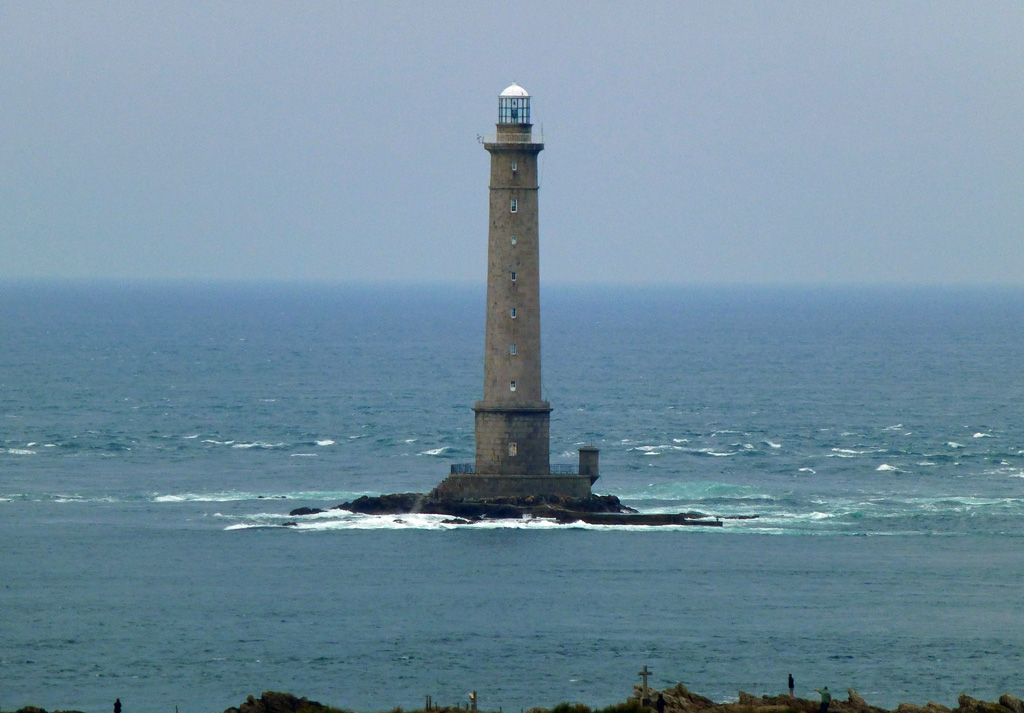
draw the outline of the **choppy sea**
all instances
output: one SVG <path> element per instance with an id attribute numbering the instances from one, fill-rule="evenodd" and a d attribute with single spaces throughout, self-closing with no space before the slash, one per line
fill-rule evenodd
<path id="1" fill-rule="evenodd" d="M 474 689 L 483 708 L 514 710 L 568 700 L 603 706 L 625 699 L 644 664 L 658 687 L 679 682 L 715 699 L 783 691 L 790 671 L 802 696 L 825 684 L 841 694 L 851 686 L 876 705 L 955 701 L 959 692 L 991 700 L 1006 691 L 1024 695 L 1024 291 L 998 289 L 546 288 L 543 294 L 544 397 L 552 403 L 552 461 L 573 463 L 580 444 L 600 447 L 602 476 L 595 487 L 644 512 L 692 511 L 759 518 L 726 521 L 724 528 L 617 528 L 557 525 L 539 520 L 458 527 L 431 516 L 373 517 L 331 512 L 282 528 L 294 507 L 328 507 L 363 494 L 430 490 L 454 463 L 473 460 L 473 402 L 482 396 L 483 287 L 6 283 L 0 291 L 0 709 L 32 705 L 102 713 L 119 697 L 128 712 L 216 713 L 270 688 L 364 711 L 463 702 Z"/>

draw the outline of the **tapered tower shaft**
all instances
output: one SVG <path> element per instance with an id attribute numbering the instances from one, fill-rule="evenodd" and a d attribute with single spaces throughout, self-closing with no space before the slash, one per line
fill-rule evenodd
<path id="1" fill-rule="evenodd" d="M 483 143 L 491 158 L 489 212 L 484 398 L 475 404 L 476 470 L 477 474 L 549 475 L 549 404 L 542 400 L 539 273 L 538 157 L 544 142 L 533 137 L 528 94 L 514 83 L 499 98 L 499 118 L 496 135 Z"/>

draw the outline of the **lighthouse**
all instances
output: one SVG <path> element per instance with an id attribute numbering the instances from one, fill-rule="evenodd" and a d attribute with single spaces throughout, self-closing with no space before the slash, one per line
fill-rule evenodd
<path id="1" fill-rule="evenodd" d="M 539 256 L 538 156 L 544 148 L 543 137 L 533 135 L 530 94 L 515 82 L 499 95 L 497 133 L 482 138 L 483 146 L 490 155 L 489 207 L 486 314 L 483 399 L 475 403 L 475 463 L 453 465 L 451 474 L 439 487 L 439 492 L 448 497 L 470 498 L 539 495 L 589 496 L 592 483 L 597 477 L 597 448 L 581 448 L 579 465 L 551 466 L 549 427 L 552 408 L 543 398 L 541 374 L 541 326 Z"/>

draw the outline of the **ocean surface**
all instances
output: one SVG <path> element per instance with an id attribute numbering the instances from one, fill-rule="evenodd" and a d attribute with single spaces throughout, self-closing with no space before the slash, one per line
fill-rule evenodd
<path id="1" fill-rule="evenodd" d="M 852 686 L 873 704 L 955 702 L 959 692 L 991 700 L 1007 691 L 1024 696 L 1024 291 L 994 289 L 546 288 L 542 295 L 545 397 L 552 403 L 552 460 L 573 464 L 580 444 L 600 447 L 602 476 L 595 487 L 644 512 L 689 511 L 759 517 L 712 528 L 616 529 L 529 521 L 457 527 L 432 516 L 372 517 L 332 512 L 282 528 L 294 507 L 328 507 L 363 494 L 430 490 L 454 463 L 473 461 L 473 404 L 482 394 L 484 288 L 162 284 L 4 284 L 0 293 L 0 709 L 29 705 L 103 713 L 119 696 L 126 712 L 216 713 L 271 688 L 362 711 L 462 702 L 476 689 L 482 708 L 509 710 L 573 700 L 602 707 L 625 699 L 645 664 L 658 688 L 678 682 L 718 700 L 783 691 L 791 671 L 800 696 L 826 684 L 841 697 Z"/>

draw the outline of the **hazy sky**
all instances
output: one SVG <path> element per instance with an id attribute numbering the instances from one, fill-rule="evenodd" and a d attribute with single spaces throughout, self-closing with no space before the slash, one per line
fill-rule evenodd
<path id="1" fill-rule="evenodd" d="M 1024 3 L 1018 2 L 361 2 L 46 2 L 0 1 L 0 278 L 58 277 L 438 281 L 485 281 L 488 155 L 475 137 L 494 130 L 499 92 L 514 80 L 532 93 L 535 132 L 543 125 L 547 149 L 541 154 L 541 277 L 547 282 L 644 283 L 1024 283 Z"/>

